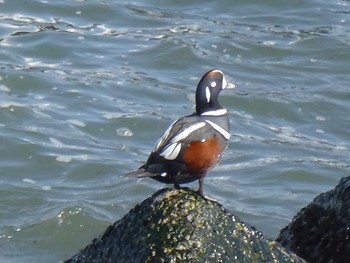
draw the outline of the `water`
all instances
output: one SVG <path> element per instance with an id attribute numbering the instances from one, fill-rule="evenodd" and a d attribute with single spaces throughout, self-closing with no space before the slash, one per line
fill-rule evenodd
<path id="1" fill-rule="evenodd" d="M 230 112 L 232 135 L 228 149 L 221 162 L 205 179 L 205 193 L 223 204 L 226 208 L 273 239 L 281 228 L 288 224 L 294 215 L 317 195 L 334 187 L 341 177 L 349 175 L 350 95 L 350 1 L 204 1 L 139 1 L 130 3 L 119 1 L 28 1 L 0 0 L 0 137 L 1 141 L 0 212 L 0 262 L 58 262 L 68 258 L 105 230 L 107 225 L 119 219 L 134 206 L 165 185 L 149 179 L 134 180 L 117 176 L 140 166 L 165 128 L 176 118 L 192 112 L 195 86 L 203 73 L 212 68 L 221 69 L 238 88 L 222 92 L 221 102 Z M 196 188 L 197 182 L 188 186 Z"/>

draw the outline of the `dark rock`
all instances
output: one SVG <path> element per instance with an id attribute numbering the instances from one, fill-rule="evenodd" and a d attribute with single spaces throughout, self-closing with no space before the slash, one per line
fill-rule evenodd
<path id="1" fill-rule="evenodd" d="M 332 190 L 322 194 L 315 198 L 311 204 L 301 210 L 294 218 L 290 225 L 282 230 L 277 240 L 281 244 L 309 262 L 315 262 L 319 263 L 326 262 L 350 262 L 350 176 L 342 179 L 338 185 Z"/>
<path id="2" fill-rule="evenodd" d="M 293 254 L 288 252 L 277 242 L 268 240 L 259 232 L 244 223 L 217 203 L 206 199 L 192 190 L 182 189 L 162 189 L 132 209 L 128 214 L 108 228 L 102 236 L 93 240 L 87 247 L 67 261 L 67 263 L 80 262 L 204 262 L 305 262 Z"/>

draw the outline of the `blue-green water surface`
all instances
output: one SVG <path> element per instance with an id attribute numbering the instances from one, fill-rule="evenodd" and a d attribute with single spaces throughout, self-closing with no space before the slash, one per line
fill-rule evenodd
<path id="1" fill-rule="evenodd" d="M 103 232 L 105 228 L 164 185 L 150 179 L 136 180 L 118 176 L 140 166 L 146 159 L 158 138 L 173 120 L 193 112 L 193 96 L 197 82 L 203 73 L 212 68 L 221 69 L 237 89 L 222 91 L 221 102 L 229 111 L 232 136 L 227 150 L 220 164 L 205 178 L 205 194 L 216 200 L 229 210 L 274 239 L 281 228 L 290 222 L 293 216 L 319 194 L 334 187 L 341 177 L 349 175 L 350 147 L 350 2 L 345 0 L 275 1 L 114 1 L 110 0 L 98 1 L 83 0 L 39 1 L 0 0 L 0 262 L 61 262 L 74 254 Z M 198 183 L 191 183 L 190 187 L 196 188 Z"/>

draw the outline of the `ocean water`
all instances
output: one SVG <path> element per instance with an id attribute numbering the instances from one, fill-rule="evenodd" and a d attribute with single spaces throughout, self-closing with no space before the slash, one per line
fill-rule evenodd
<path id="1" fill-rule="evenodd" d="M 136 205 L 162 187 L 170 187 L 149 179 L 137 180 L 118 176 L 141 166 L 159 137 L 173 120 L 193 112 L 193 97 L 197 82 L 205 71 L 214 68 L 221 69 L 237 89 L 221 92 L 221 104 L 229 110 L 232 138 L 221 162 L 205 179 L 205 194 L 218 201 L 227 209 L 271 238 L 275 238 L 282 227 L 288 224 L 296 213 L 319 194 L 334 187 L 342 177 L 349 175 L 350 151 L 350 2 L 345 0 L 275 1 L 111 1 L 70 0 L 54 1 L 36 1 L 0 0 L 0 262 L 60 262 L 76 253 L 104 231 L 107 226 L 120 218 Z M 197 182 L 187 185 L 197 189 Z"/>

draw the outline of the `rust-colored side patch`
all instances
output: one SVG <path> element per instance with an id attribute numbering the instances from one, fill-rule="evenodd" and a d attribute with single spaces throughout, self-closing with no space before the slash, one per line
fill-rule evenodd
<path id="1" fill-rule="evenodd" d="M 186 149 L 183 156 L 183 159 L 187 166 L 190 172 L 197 174 L 205 174 L 207 171 L 209 169 L 217 163 L 220 158 L 221 153 L 223 149 L 222 149 L 216 136 L 211 139 L 203 142 L 199 141 L 195 141 L 190 144 Z"/>

